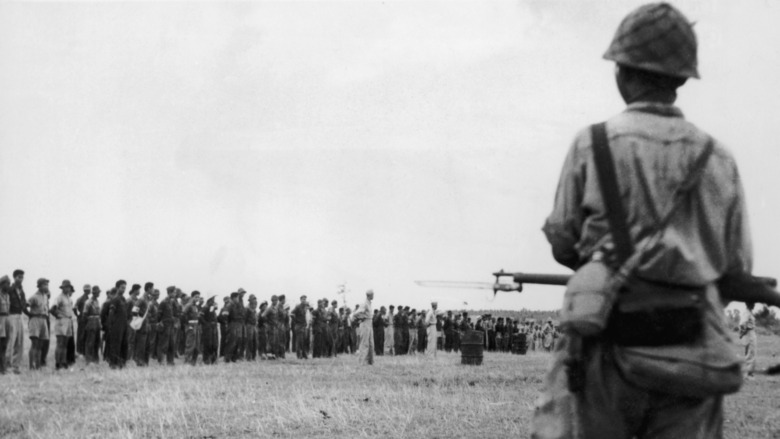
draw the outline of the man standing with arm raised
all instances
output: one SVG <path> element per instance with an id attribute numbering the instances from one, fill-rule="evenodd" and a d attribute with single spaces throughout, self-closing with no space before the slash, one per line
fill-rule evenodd
<path id="1" fill-rule="evenodd" d="M 372 322 L 373 313 L 372 306 L 372 301 L 374 297 L 373 289 L 366 292 L 366 299 L 364 303 L 359 305 L 353 317 L 359 324 L 359 333 L 360 345 L 358 349 L 359 359 L 362 364 L 372 365 L 374 361 L 374 342 Z"/>

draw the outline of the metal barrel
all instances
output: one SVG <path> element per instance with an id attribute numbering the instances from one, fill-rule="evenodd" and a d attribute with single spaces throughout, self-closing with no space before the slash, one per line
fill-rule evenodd
<path id="1" fill-rule="evenodd" d="M 467 331 L 461 338 L 460 350 L 462 355 L 461 364 L 470 365 L 482 365 L 484 346 L 484 331 Z"/>
<path id="2" fill-rule="evenodd" d="M 526 355 L 528 346 L 527 343 L 527 334 L 523 333 L 513 334 L 512 345 L 512 354 Z"/>

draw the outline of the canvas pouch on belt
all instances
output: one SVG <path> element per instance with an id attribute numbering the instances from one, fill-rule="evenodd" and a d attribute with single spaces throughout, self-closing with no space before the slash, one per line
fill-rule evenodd
<path id="1" fill-rule="evenodd" d="M 617 366 L 626 381 L 645 389 L 680 396 L 700 398 L 737 392 L 742 385 L 741 360 L 733 346 L 733 342 L 722 317 L 712 304 L 712 300 L 718 300 L 716 288 L 710 287 L 704 294 L 698 308 L 700 318 L 689 318 L 694 312 L 687 305 L 678 311 L 671 309 L 654 309 L 656 316 L 645 320 L 653 324 L 678 318 L 686 319 L 678 325 L 665 325 L 670 329 L 648 330 L 658 336 L 677 337 L 677 343 L 656 343 L 645 335 L 632 334 L 638 338 L 633 340 L 621 339 L 628 344 L 613 343 L 613 355 Z M 613 338 L 626 327 L 617 326 L 608 328 L 608 336 Z M 696 333 L 695 338 L 681 333 L 685 328 Z M 628 333 L 642 329 L 636 324 Z M 636 313 L 624 315 L 625 318 L 636 317 Z"/>

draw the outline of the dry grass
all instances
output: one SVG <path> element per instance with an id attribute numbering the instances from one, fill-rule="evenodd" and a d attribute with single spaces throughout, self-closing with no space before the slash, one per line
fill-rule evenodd
<path id="1" fill-rule="evenodd" d="M 157 366 L 141 369 L 131 366 L 121 371 L 112 371 L 104 364 L 70 372 L 28 372 L 0 377 L 0 437 L 46 438 L 55 437 L 175 437 L 218 438 L 229 437 L 396 438 L 527 437 L 533 407 L 549 357 L 538 352 L 523 356 L 486 353 L 483 366 L 461 366 L 458 354 L 441 354 L 434 359 L 423 357 L 379 357 L 374 367 L 358 366 L 356 357 L 344 356 L 334 359 L 266 361 L 212 366 Z M 742 392 L 726 399 L 726 436 L 730 438 L 780 438 L 780 378 L 761 377 L 746 384 Z M 761 337 L 759 367 L 780 361 L 780 356 L 771 359 L 771 353 L 780 354 L 780 339 Z"/>

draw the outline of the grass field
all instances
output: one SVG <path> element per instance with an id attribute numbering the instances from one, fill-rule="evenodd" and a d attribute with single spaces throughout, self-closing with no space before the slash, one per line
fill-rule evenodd
<path id="1" fill-rule="evenodd" d="M 459 355 L 440 353 L 434 360 L 423 356 L 378 357 L 375 366 L 358 366 L 356 357 L 344 355 L 335 359 L 263 361 L 248 363 L 189 366 L 163 367 L 155 364 L 145 369 L 131 365 L 120 371 L 110 370 L 105 363 L 84 368 L 82 358 L 71 372 L 54 372 L 51 366 L 42 371 L 0 376 L 0 438 L 160 437 L 217 438 L 235 437 L 310 438 L 463 438 L 470 437 L 493 438 L 528 437 L 533 404 L 540 389 L 550 354 L 534 353 L 524 356 L 486 352 L 482 366 L 461 366 Z M 726 399 L 726 438 L 780 438 L 780 378 L 761 376 L 745 384 L 742 391 Z M 780 337 L 759 337 L 759 368 L 780 362 Z"/>

